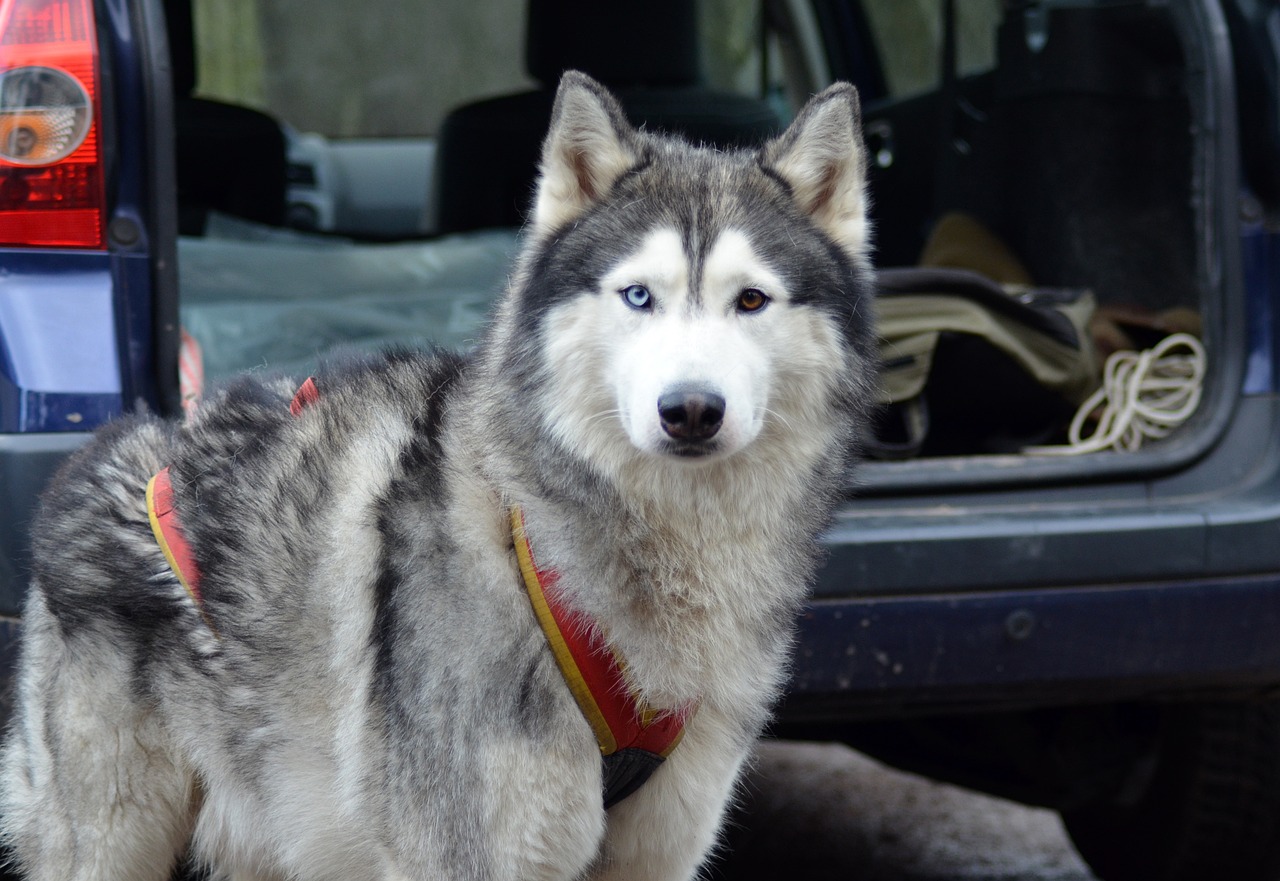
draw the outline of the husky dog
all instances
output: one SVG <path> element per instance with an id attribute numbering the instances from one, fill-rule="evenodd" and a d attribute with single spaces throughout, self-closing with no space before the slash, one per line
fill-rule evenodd
<path id="1" fill-rule="evenodd" d="M 631 128 L 615 99 L 586 75 L 568 73 L 558 91 L 529 226 L 506 299 L 472 357 L 400 353 L 331 368 L 303 385 L 247 378 L 210 397 L 184 426 L 133 416 L 106 427 L 53 481 L 34 531 L 35 579 L 27 604 L 15 715 L 3 754 L 3 832 L 26 876 L 41 881 L 163 881 L 187 850 L 221 879 L 690 879 L 712 846 L 740 769 L 780 690 L 795 617 L 817 560 L 816 539 L 840 496 L 870 400 L 868 232 L 857 93 L 841 83 L 814 97 L 784 133 L 757 151 L 721 152 Z M 604 706 L 626 691 L 642 734 L 665 725 L 666 736 L 615 764 L 592 705 Z M 596 637 L 578 663 L 611 662 L 614 684 L 585 695 L 564 647 Z M 550 601 L 567 617 L 549 625 L 543 616 Z M 611 777 L 631 782 L 606 797 Z"/>

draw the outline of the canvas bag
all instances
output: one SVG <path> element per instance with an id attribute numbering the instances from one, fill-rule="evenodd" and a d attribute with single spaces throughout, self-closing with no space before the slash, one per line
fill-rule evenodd
<path id="1" fill-rule="evenodd" d="M 879 420 L 867 453 L 877 458 L 900 459 L 920 455 L 959 455 L 1015 452 L 1028 445 L 1050 442 L 1065 429 L 1076 407 L 1097 387 L 1099 368 L 1088 326 L 1097 305 L 1089 290 L 1000 285 L 979 273 L 963 269 L 923 267 L 881 270 L 878 274 L 877 319 L 882 367 Z"/>

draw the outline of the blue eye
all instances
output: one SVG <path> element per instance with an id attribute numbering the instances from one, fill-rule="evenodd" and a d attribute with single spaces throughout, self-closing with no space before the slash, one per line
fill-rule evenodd
<path id="1" fill-rule="evenodd" d="M 629 307 L 639 310 L 649 310 L 652 306 L 652 296 L 647 288 L 641 285 L 633 284 L 620 291 L 622 297 Z"/>

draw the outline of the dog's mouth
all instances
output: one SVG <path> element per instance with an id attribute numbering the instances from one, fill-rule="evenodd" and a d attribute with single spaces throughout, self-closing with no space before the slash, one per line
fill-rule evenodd
<path id="1" fill-rule="evenodd" d="M 682 459 L 691 460 L 703 459 L 715 456 L 722 451 L 723 445 L 715 441 L 678 441 L 670 440 L 664 442 L 659 449 L 660 453 Z"/>

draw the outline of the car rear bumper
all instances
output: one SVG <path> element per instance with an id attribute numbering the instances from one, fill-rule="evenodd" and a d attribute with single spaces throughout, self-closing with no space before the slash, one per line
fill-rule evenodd
<path id="1" fill-rule="evenodd" d="M 1268 693 L 1280 687 L 1280 573 L 1180 583 L 1137 584 L 961 594 L 814 601 L 803 614 L 790 691 L 782 712 L 784 723 L 892 716 L 906 711 L 944 712 L 976 708 L 1024 707 L 1231 693 Z"/>

